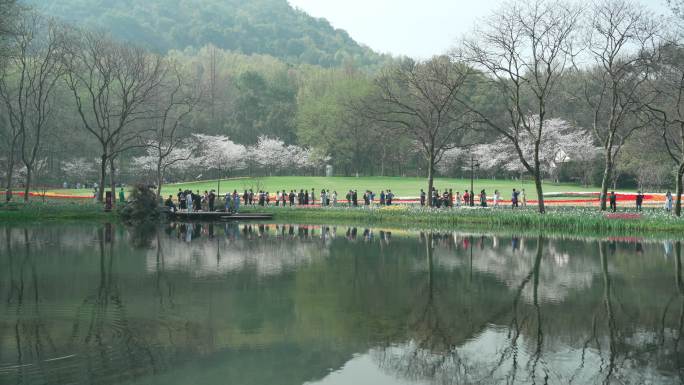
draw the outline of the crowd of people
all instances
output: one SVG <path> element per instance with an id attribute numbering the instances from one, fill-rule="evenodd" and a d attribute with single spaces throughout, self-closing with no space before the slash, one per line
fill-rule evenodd
<path id="1" fill-rule="evenodd" d="M 444 190 L 440 195 L 438 189 L 433 188 L 430 198 L 431 207 L 439 208 L 443 207 L 447 208 L 467 206 L 473 206 L 488 207 L 489 203 L 488 196 L 485 189 L 481 190 L 479 194 L 474 191 L 464 190 L 463 195 L 459 191 L 453 192 L 453 189 Z M 528 206 L 524 188 L 521 190 L 513 189 L 511 195 L 511 207 L 515 208 Z M 492 199 L 492 207 L 500 207 L 502 202 L 502 197 L 500 191 L 495 189 Z M 420 194 L 420 205 L 424 207 L 427 203 L 427 195 L 422 188 Z"/>
<path id="2" fill-rule="evenodd" d="M 343 206 L 352 207 L 377 205 L 384 206 L 390 206 L 396 203 L 394 194 L 391 189 L 383 190 L 378 194 L 370 190 L 365 191 L 359 196 L 358 190 L 352 189 L 348 190 L 342 198 L 337 192 L 322 188 L 318 194 L 314 188 L 308 189 L 278 191 L 274 194 L 267 191 L 260 190 L 256 192 L 251 189 L 245 190 L 242 194 L 235 190 L 224 195 L 221 204 L 217 206 L 219 198 L 214 190 L 205 190 L 203 194 L 198 191 L 185 190 L 179 189 L 175 198 L 170 194 L 163 204 L 172 211 L 180 210 L 190 212 L 207 211 L 211 212 L 220 210 L 226 212 L 237 213 L 241 206 L 259 206 L 264 207 L 273 205 L 282 207 L 291 206 Z M 427 201 L 427 195 L 421 188 L 419 202 L 422 207 L 427 205 L 437 208 L 449 208 L 465 206 L 473 206 L 478 205 L 482 207 L 488 207 L 488 197 L 486 191 L 482 189 L 479 195 L 466 189 L 462 195 L 458 190 L 454 194 L 453 189 L 445 190 L 441 193 L 434 187 L 430 197 L 430 202 Z M 525 190 L 518 191 L 514 188 L 511 197 L 512 207 L 526 206 Z M 493 197 L 493 207 L 499 207 L 502 201 L 500 192 L 495 189 Z"/>

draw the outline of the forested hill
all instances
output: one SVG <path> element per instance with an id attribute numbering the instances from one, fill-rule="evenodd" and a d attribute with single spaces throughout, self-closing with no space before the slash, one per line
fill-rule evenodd
<path id="1" fill-rule="evenodd" d="M 391 59 L 359 44 L 343 30 L 334 29 L 327 20 L 314 18 L 294 8 L 285 0 L 52 0 L 22 0 L 48 14 L 76 24 L 110 30 L 115 37 L 134 42 L 159 52 L 165 52 L 171 49 L 183 50 L 188 47 L 198 48 L 210 44 L 229 50 L 246 54 L 267 54 L 292 63 L 306 63 L 328 67 L 341 65 L 352 61 L 359 66 L 374 66 Z"/>

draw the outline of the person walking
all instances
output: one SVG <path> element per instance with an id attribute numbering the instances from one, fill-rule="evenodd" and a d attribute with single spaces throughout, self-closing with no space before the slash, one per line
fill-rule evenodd
<path id="1" fill-rule="evenodd" d="M 520 199 L 523 208 L 526 207 L 527 203 L 525 189 L 522 189 L 519 196 L 519 201 Z"/>
<path id="2" fill-rule="evenodd" d="M 467 206 L 468 206 L 470 201 L 470 197 L 469 190 L 466 189 L 464 192 L 463 197 L 464 205 Z"/>
<path id="3" fill-rule="evenodd" d="M 500 194 L 498 190 L 497 190 L 495 190 L 493 200 L 493 207 L 497 208 L 498 206 L 499 208 Z"/>
<path id="4" fill-rule="evenodd" d="M 644 196 L 641 191 L 638 191 L 636 197 L 636 210 L 637 212 L 641 212 L 642 211 L 642 207 Z"/>
<path id="5" fill-rule="evenodd" d="M 380 198 L 379 204 L 382 206 L 384 206 L 386 201 L 386 195 L 383 189 L 382 191 L 381 189 Z"/>
<path id="6" fill-rule="evenodd" d="M 337 206 L 337 198 L 338 200 L 337 195 L 338 195 L 335 189 L 332 194 L 332 204 L 333 206 Z"/>
<path id="7" fill-rule="evenodd" d="M 455 202 L 454 203 L 456 208 L 460 208 L 461 206 L 461 195 L 459 191 L 458 190 L 455 194 L 455 199 L 454 197 Z"/>
<path id="8" fill-rule="evenodd" d="M 616 212 L 617 208 L 617 197 L 615 193 L 615 191 L 611 191 L 609 198 L 610 206 L 610 208 L 612 212 Z"/>
<path id="9" fill-rule="evenodd" d="M 485 207 L 487 207 L 487 198 L 485 190 L 483 189 L 480 194 L 480 206 L 484 208 Z"/>

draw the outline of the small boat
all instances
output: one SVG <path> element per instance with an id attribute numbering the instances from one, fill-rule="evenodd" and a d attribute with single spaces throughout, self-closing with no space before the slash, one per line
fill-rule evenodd
<path id="1" fill-rule="evenodd" d="M 209 212 L 199 211 L 189 212 L 180 210 L 175 212 L 167 211 L 165 212 L 171 219 L 190 221 L 221 221 L 244 220 L 272 220 L 274 215 L 266 213 L 234 213 L 215 211 L 217 212 Z"/>

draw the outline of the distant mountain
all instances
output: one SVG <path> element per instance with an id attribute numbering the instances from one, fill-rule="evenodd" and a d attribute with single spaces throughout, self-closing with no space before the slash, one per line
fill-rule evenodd
<path id="1" fill-rule="evenodd" d="M 352 62 L 362 66 L 374 66 L 392 59 L 388 56 L 379 54 L 353 40 L 346 31 L 333 28 L 327 20 L 314 18 L 294 8 L 285 0 L 22 0 L 48 14 L 79 25 L 109 30 L 115 37 L 134 42 L 159 52 L 165 52 L 171 49 L 199 48 L 208 44 L 246 54 L 267 54 L 292 63 L 305 63 L 330 67 Z"/>

